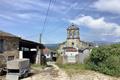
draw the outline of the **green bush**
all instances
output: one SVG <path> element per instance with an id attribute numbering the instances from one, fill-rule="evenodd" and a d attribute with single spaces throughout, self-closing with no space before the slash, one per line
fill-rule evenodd
<path id="1" fill-rule="evenodd" d="M 120 76 L 120 44 L 112 44 L 114 45 L 104 46 L 103 46 L 96 48 L 93 49 L 89 58 L 86 62 L 88 68 L 89 68 L 96 71 L 102 72 L 102 73 L 114 76 Z"/>

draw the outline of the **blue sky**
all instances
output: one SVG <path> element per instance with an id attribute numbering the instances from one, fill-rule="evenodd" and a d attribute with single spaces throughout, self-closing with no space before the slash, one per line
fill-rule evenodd
<path id="1" fill-rule="evenodd" d="M 49 13 L 46 24 L 44 25 L 46 26 L 45 31 L 42 37 L 42 42 L 46 44 L 51 43 L 58 43 L 62 42 L 66 40 L 66 28 L 72 23 L 73 23 L 77 24 L 80 28 L 80 36 L 81 40 L 88 41 L 106 41 L 119 42 L 120 40 L 120 0 L 52 0 Z M 43 26 L 44 21 L 49 2 L 49 0 L 0 0 L 0 30 L 6 31 L 22 37 L 22 38 L 34 41 L 38 41 L 39 39 L 39 33 L 41 33 Z"/>

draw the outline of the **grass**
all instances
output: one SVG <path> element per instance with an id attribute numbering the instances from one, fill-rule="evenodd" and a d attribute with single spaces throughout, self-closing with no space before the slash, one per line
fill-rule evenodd
<path id="1" fill-rule="evenodd" d="M 83 64 L 57 64 L 60 68 L 66 71 L 68 75 L 70 75 L 78 73 L 80 74 L 81 72 L 83 74 L 86 70 L 86 66 Z"/>
<path id="2" fill-rule="evenodd" d="M 31 64 L 31 68 L 40 68 L 44 69 L 46 66 L 45 65 L 37 64 Z"/>

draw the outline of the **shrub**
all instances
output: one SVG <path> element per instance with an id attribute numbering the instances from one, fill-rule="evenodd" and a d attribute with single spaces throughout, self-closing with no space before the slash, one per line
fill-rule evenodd
<path id="1" fill-rule="evenodd" d="M 86 62 L 88 68 L 89 68 L 93 70 L 101 72 L 109 75 L 116 76 L 120 76 L 120 44 L 112 44 L 114 45 L 104 46 L 103 46 L 96 48 L 93 49 L 89 58 Z"/>

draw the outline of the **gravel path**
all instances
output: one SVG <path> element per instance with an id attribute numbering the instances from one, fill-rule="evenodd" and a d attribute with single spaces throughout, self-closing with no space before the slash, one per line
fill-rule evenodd
<path id="1" fill-rule="evenodd" d="M 27 78 L 21 80 L 70 80 L 68 76 L 65 72 L 66 71 L 61 70 L 58 66 L 53 63 L 49 63 L 49 65 L 53 66 L 52 67 L 48 67 L 41 71 L 39 73 Z"/>

